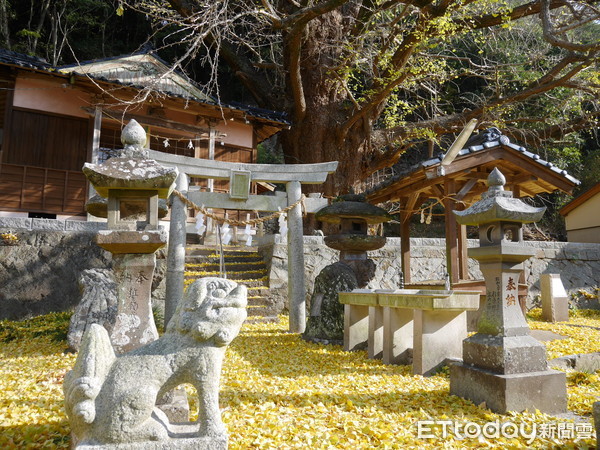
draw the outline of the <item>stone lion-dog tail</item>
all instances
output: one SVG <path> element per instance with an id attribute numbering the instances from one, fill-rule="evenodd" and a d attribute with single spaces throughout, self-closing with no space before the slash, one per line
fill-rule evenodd
<path id="1" fill-rule="evenodd" d="M 111 366 L 116 358 L 108 333 L 105 328 L 97 324 L 92 324 L 85 334 L 73 369 L 66 374 L 63 386 L 66 405 L 73 405 L 66 410 L 72 424 L 91 424 L 95 420 L 96 413 L 94 401 L 98 394 Z"/>

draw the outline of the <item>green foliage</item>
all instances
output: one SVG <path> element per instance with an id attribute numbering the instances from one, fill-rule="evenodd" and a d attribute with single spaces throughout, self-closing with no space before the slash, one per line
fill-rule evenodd
<path id="1" fill-rule="evenodd" d="M 154 307 L 153 309 L 152 307 L 152 312 L 155 325 L 160 334 L 162 334 L 162 330 L 163 330 L 165 325 L 164 320 L 164 310 Z"/>
<path id="2" fill-rule="evenodd" d="M 6 320 L 0 321 L 0 342 L 5 343 L 17 340 L 27 340 L 35 338 L 46 338 L 53 342 L 61 342 L 66 340 L 70 318 L 73 312 L 59 312 L 20 321 L 12 321 Z"/>
<path id="3" fill-rule="evenodd" d="M 580 173 L 580 176 L 582 183 L 581 187 L 578 191 L 582 192 L 590 188 L 600 181 L 600 148 L 594 150 L 585 156 L 585 163 Z"/>
<path id="4" fill-rule="evenodd" d="M 40 38 L 41 34 L 38 32 L 31 30 L 26 29 L 22 29 L 16 33 L 16 36 L 26 38 Z"/>
<path id="5" fill-rule="evenodd" d="M 264 143 L 260 143 L 257 147 L 257 163 L 264 164 L 284 164 L 283 154 L 279 151 L 274 146 L 268 145 Z"/>

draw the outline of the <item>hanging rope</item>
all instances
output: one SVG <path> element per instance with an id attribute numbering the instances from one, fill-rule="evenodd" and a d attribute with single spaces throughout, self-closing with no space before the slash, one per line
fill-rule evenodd
<path id="1" fill-rule="evenodd" d="M 227 223 L 234 226 L 238 226 L 255 225 L 266 222 L 285 214 L 296 206 L 301 205 L 303 218 L 306 214 L 306 208 L 304 203 L 306 198 L 304 194 L 302 194 L 301 198 L 296 202 L 279 211 L 273 213 L 268 216 L 242 221 L 235 220 L 218 216 L 210 212 L 205 208 L 196 204 L 190 200 L 182 193 L 175 189 L 173 192 L 186 206 L 200 212 L 205 216 L 210 218 L 220 223 Z"/>

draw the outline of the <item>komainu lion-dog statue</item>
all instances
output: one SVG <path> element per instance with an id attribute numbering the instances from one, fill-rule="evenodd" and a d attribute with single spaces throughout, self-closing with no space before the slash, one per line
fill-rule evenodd
<path id="1" fill-rule="evenodd" d="M 222 278 L 202 278 L 191 285 L 178 305 L 164 335 L 157 340 L 122 355 L 116 355 L 105 328 L 94 324 L 85 335 L 74 367 L 65 377 L 63 388 L 67 413 L 70 421 L 74 446 L 82 448 L 189 448 L 222 448 L 227 446 L 227 434 L 222 421 L 218 402 L 220 373 L 226 346 L 237 336 L 246 316 L 247 294 L 246 287 Z M 197 389 L 199 401 L 199 416 L 197 422 L 184 424 L 170 424 L 163 412 L 155 407 L 156 399 L 183 383 L 190 383 Z"/>

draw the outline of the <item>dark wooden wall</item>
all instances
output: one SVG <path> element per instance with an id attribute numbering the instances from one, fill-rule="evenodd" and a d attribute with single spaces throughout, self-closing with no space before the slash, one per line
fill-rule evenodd
<path id="1" fill-rule="evenodd" d="M 88 121 L 83 119 L 47 114 L 25 110 L 13 109 L 9 126 L 10 137 L 8 147 L 4 150 L 3 163 L 56 169 L 78 171 L 82 168 L 86 158 L 88 142 Z"/>

